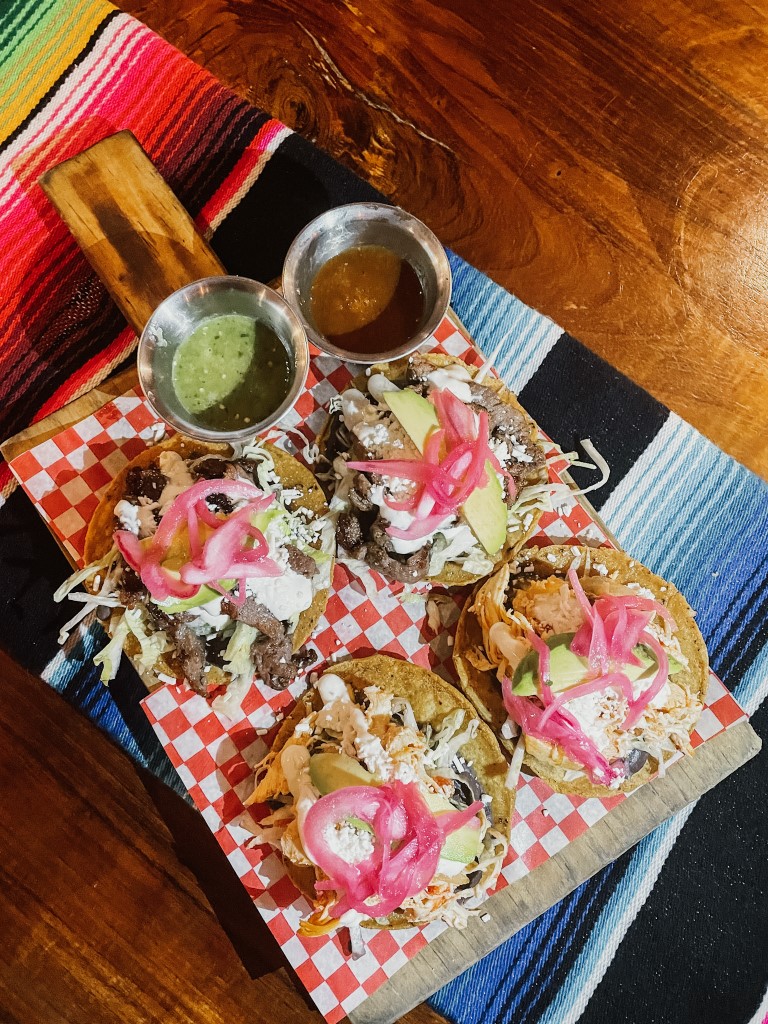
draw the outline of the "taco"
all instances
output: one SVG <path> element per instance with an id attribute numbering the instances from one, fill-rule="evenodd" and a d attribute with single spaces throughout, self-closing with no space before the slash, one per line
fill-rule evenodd
<path id="1" fill-rule="evenodd" d="M 105 625 L 112 640 L 96 657 L 105 683 L 114 677 L 123 650 L 132 659 L 150 688 L 171 679 L 182 679 L 204 696 L 228 685 L 230 704 L 256 677 L 274 689 L 282 689 L 316 657 L 304 647 L 325 607 L 331 578 L 333 537 L 324 514 L 328 511 L 321 491 L 312 474 L 286 453 L 267 443 L 249 443 L 236 453 L 227 445 L 213 445 L 177 435 L 140 453 L 111 483 L 90 521 L 85 544 L 86 569 L 79 571 L 56 593 L 59 600 L 82 581 L 91 595 L 90 604 L 107 615 Z"/>
<path id="2" fill-rule="evenodd" d="M 460 616 L 454 648 L 454 660 L 461 686 L 482 717 L 499 734 L 502 744 L 532 773 L 546 781 L 556 791 L 596 796 L 634 789 L 664 767 L 664 762 L 679 751 L 691 752 L 690 735 L 702 711 L 708 680 L 707 651 L 690 607 L 676 588 L 619 550 L 554 546 L 525 550 L 474 591 Z"/>
<path id="3" fill-rule="evenodd" d="M 439 354 L 418 354 L 396 362 L 372 365 L 370 375 L 357 377 L 341 395 L 321 439 L 321 451 L 330 468 L 318 478 L 327 481 L 331 511 L 337 516 L 337 544 L 341 558 L 376 569 L 391 581 L 411 583 L 426 580 L 447 586 L 462 586 L 487 576 L 502 559 L 518 550 L 534 528 L 539 517 L 548 477 L 545 455 L 537 439 L 539 430 L 509 390 L 497 379 L 474 380 L 478 370 L 457 359 Z"/>
<path id="4" fill-rule="evenodd" d="M 260 821 L 260 837 L 280 850 L 290 877 L 315 908 L 302 925 L 302 934 L 322 934 L 341 926 L 385 928 L 407 927 L 439 920 L 462 928 L 497 878 L 508 847 L 514 794 L 506 787 L 507 764 L 495 736 L 476 716 L 470 703 L 453 687 L 429 671 L 389 657 L 378 655 L 334 665 L 302 699 L 281 727 L 272 748 L 256 770 L 257 785 L 247 804 L 268 804 L 271 812 Z"/>

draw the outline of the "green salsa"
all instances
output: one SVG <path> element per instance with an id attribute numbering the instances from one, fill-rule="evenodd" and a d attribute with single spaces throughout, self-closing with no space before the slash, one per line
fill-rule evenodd
<path id="1" fill-rule="evenodd" d="M 172 374 L 173 387 L 180 403 L 198 425 L 211 429 L 228 431 L 242 429 L 267 417 L 282 403 L 290 388 L 291 370 L 288 353 L 278 337 L 269 327 L 247 316 L 231 314 L 212 317 L 202 322 L 179 346 L 173 359 Z"/>

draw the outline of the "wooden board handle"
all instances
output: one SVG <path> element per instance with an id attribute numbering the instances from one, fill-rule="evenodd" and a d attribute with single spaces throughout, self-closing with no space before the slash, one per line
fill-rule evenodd
<path id="1" fill-rule="evenodd" d="M 227 273 L 200 234 L 191 218 L 156 169 L 131 132 L 122 130 L 42 174 L 39 180 L 43 190 L 61 216 L 131 326 L 139 335 L 156 306 L 179 287 L 204 277 Z"/>

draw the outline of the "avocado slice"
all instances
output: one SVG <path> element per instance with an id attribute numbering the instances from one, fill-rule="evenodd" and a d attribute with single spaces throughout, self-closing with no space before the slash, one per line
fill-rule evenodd
<path id="1" fill-rule="evenodd" d="M 587 658 L 575 654 L 569 649 L 575 633 L 566 633 L 552 635 L 545 641 L 550 650 L 550 687 L 553 692 L 559 692 L 579 684 L 587 674 L 588 668 Z M 513 694 L 520 696 L 536 696 L 539 692 L 539 657 L 537 651 L 530 651 L 518 665 L 513 678 Z M 623 670 L 631 682 L 655 674 L 657 664 L 656 658 L 644 644 L 637 644 L 632 652 L 640 661 L 641 665 L 626 665 Z M 672 675 L 681 670 L 682 664 L 670 656 L 669 661 L 669 674 Z"/>
<path id="2" fill-rule="evenodd" d="M 322 795 L 350 786 L 375 785 L 374 778 L 358 761 L 340 752 L 329 751 L 313 754 L 310 758 L 309 765 L 311 782 Z"/>
<path id="3" fill-rule="evenodd" d="M 480 819 L 476 818 L 448 835 L 439 855 L 445 859 L 464 864 L 468 864 L 477 859 L 481 851 L 480 830 Z M 425 802 L 436 818 L 442 813 L 457 810 L 450 802 L 438 794 L 428 793 L 424 795 Z"/>
<path id="4" fill-rule="evenodd" d="M 501 483 L 490 461 L 486 461 L 485 465 L 487 484 L 477 487 L 469 496 L 462 507 L 462 511 L 476 537 L 489 555 L 496 555 L 505 543 L 507 535 L 507 507 L 505 503 Z"/>
<path id="5" fill-rule="evenodd" d="M 439 429 L 440 425 L 435 407 L 425 398 L 414 391 L 406 390 L 384 392 L 383 399 L 418 449 L 422 453 L 429 435 L 433 429 Z"/>
<path id="6" fill-rule="evenodd" d="M 496 555 L 503 545 L 507 535 L 507 507 L 504 501 L 502 487 L 489 460 L 485 466 L 487 478 L 486 484 L 476 488 L 463 505 L 461 510 L 473 532 L 489 555 Z M 439 421 L 433 404 L 414 391 L 402 390 L 383 393 L 383 399 L 413 442 L 422 454 L 427 440 L 433 429 L 439 428 Z"/>
<path id="7" fill-rule="evenodd" d="M 223 596 L 207 585 L 201 585 L 197 593 L 188 599 L 160 603 L 159 607 L 168 614 L 174 614 L 190 610 Z M 233 579 L 218 581 L 222 589 L 229 591 L 233 590 L 237 581 Z"/>

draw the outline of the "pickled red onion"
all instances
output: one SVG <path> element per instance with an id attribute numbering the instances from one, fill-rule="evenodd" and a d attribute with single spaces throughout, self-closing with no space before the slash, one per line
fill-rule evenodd
<path id="1" fill-rule="evenodd" d="M 601 691 L 610 686 L 615 686 L 621 689 L 628 701 L 632 701 L 633 695 L 631 682 L 625 674 L 620 672 L 611 672 L 579 684 L 557 694 L 546 707 L 539 723 L 540 727 L 544 726 L 551 715 L 565 703 L 577 698 Z"/>
<path id="2" fill-rule="evenodd" d="M 655 653 L 658 664 L 658 670 L 651 685 L 637 699 L 630 703 L 629 713 L 622 724 L 622 728 L 626 730 L 633 728 L 647 706 L 660 691 L 668 680 L 669 661 L 666 653 L 655 637 L 646 632 L 641 635 L 641 640 Z"/>
<path id="3" fill-rule="evenodd" d="M 514 696 L 509 680 L 503 680 L 502 687 L 506 710 L 525 732 L 560 747 L 574 760 L 582 763 L 593 781 L 608 763 L 600 754 L 604 765 L 595 760 L 596 747 L 583 731 L 578 721 L 564 707 L 569 701 L 612 686 L 620 689 L 628 704 L 628 712 L 622 724 L 624 731 L 633 728 L 650 702 L 660 691 L 668 679 L 668 658 L 660 643 L 646 630 L 655 613 L 674 626 L 674 620 L 662 603 L 639 595 L 604 595 L 591 604 L 573 567 L 568 572 L 568 579 L 584 614 L 584 621 L 568 647 L 573 653 L 587 658 L 585 681 L 552 697 L 551 689 L 547 684 L 549 673 L 549 650 L 535 634 L 528 634 L 529 641 L 538 654 L 542 709 L 532 699 Z M 632 683 L 621 667 L 640 664 L 633 650 L 640 642 L 648 646 L 656 656 L 658 668 L 652 684 L 635 699 Z"/>
<path id="4" fill-rule="evenodd" d="M 134 535 L 121 529 L 115 532 L 116 544 L 128 565 L 138 573 L 153 599 L 162 601 L 171 598 L 186 600 L 196 595 L 202 585 L 212 585 L 220 593 L 219 580 L 233 578 L 240 579 L 240 593 L 232 598 L 239 603 L 245 600 L 245 580 L 250 577 L 278 576 L 281 569 L 267 556 L 268 548 L 264 535 L 250 523 L 253 515 L 266 509 L 274 501 L 274 495 L 266 495 L 252 484 L 237 480 L 202 480 L 178 495 L 165 512 L 155 533 L 145 545 Z M 174 574 L 162 564 L 178 531 L 187 528 L 191 557 Z M 247 504 L 230 517 L 222 518 L 212 513 L 204 500 L 212 494 L 222 494 L 236 500 L 246 500 Z M 203 542 L 200 523 L 204 523 L 210 533 Z"/>
<path id="5" fill-rule="evenodd" d="M 473 434 L 475 427 L 473 411 L 452 392 L 448 389 L 432 389 L 429 397 L 436 410 L 440 422 L 446 432 L 447 445 L 450 449 Z"/>
<path id="6" fill-rule="evenodd" d="M 426 462 L 436 465 L 440 464 L 439 463 L 440 452 L 444 443 L 446 434 L 445 429 L 436 429 L 430 433 L 425 445 L 423 455 Z"/>
<path id="7" fill-rule="evenodd" d="M 227 497 L 237 500 L 251 500 L 254 504 L 254 511 L 262 511 L 274 500 L 272 495 L 267 496 L 254 485 L 243 480 L 201 480 L 177 496 L 163 514 L 153 539 L 159 545 L 167 545 L 186 519 L 189 508 L 213 494 L 223 494 Z"/>
<path id="8" fill-rule="evenodd" d="M 435 389 L 429 394 L 436 410 L 440 427 L 432 430 L 426 440 L 421 458 L 389 460 L 351 461 L 346 464 L 353 471 L 380 473 L 385 476 L 403 479 L 419 484 L 416 494 L 402 501 L 385 498 L 385 504 L 394 511 L 408 512 L 414 515 L 414 521 L 405 529 L 389 526 L 386 532 L 397 539 L 414 540 L 430 535 L 448 515 L 454 516 L 476 488 L 487 481 L 487 461 L 495 468 L 499 464 L 489 445 L 489 425 L 487 411 L 482 411 L 477 415 L 450 391 Z"/>
<path id="9" fill-rule="evenodd" d="M 376 917 L 386 916 L 396 909 L 409 897 L 423 890 L 434 876 L 443 844 L 448 835 L 472 820 L 483 805 L 479 800 L 465 810 L 434 816 L 425 803 L 417 784 L 396 781 L 380 786 L 347 787 L 321 797 L 307 812 L 300 832 L 306 854 L 328 878 L 315 882 L 317 891 L 332 891 L 340 895 L 332 910 L 335 917 L 350 909 Z M 347 862 L 330 848 L 328 833 L 353 817 L 366 822 L 372 830 L 373 850 L 369 856 L 355 863 Z"/>
<path id="10" fill-rule="evenodd" d="M 582 610 L 586 624 L 591 622 L 593 615 L 593 607 L 585 593 L 575 569 L 569 568 L 567 575 L 568 580 Z"/>
<path id="11" fill-rule="evenodd" d="M 407 541 L 420 539 L 429 536 L 450 516 L 450 512 L 445 511 L 429 515 L 423 518 L 417 518 L 407 529 L 402 529 L 391 525 L 386 532 L 394 538 Z"/>
<path id="12" fill-rule="evenodd" d="M 509 715 L 520 727 L 523 733 L 560 748 L 572 761 L 583 766 L 591 781 L 597 784 L 609 785 L 613 781 L 624 778 L 623 764 L 613 766 L 586 735 L 575 718 L 562 706 L 551 712 L 549 719 L 542 722 L 543 717 L 550 709 L 543 709 L 528 698 L 513 695 L 510 681 L 506 676 L 501 683 L 505 707 Z"/>

